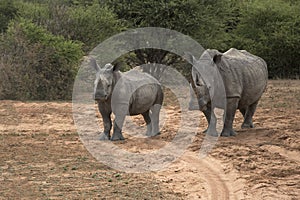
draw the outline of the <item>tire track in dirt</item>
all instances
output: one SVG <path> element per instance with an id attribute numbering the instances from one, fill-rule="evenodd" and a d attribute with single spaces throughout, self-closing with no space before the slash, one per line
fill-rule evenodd
<path id="1" fill-rule="evenodd" d="M 218 160 L 208 157 L 202 159 L 194 152 L 186 152 L 185 154 L 171 165 L 166 171 L 159 172 L 155 175 L 168 187 L 172 187 L 170 188 L 175 192 L 183 194 L 188 199 L 224 200 L 235 199 L 237 200 L 244 199 L 244 180 L 239 178 L 238 174 L 231 170 L 225 174 L 224 167 Z"/>
<path id="2" fill-rule="evenodd" d="M 261 147 L 269 151 L 270 152 L 277 153 L 284 157 L 285 159 L 296 162 L 296 163 L 300 163 L 300 158 L 299 153 L 295 151 L 291 151 L 279 146 L 275 145 L 265 145 Z"/>
<path id="3" fill-rule="evenodd" d="M 198 171 L 204 179 L 205 181 L 205 188 L 208 192 L 205 195 L 205 199 L 227 199 L 225 200 L 229 199 L 230 193 L 230 191 L 228 187 L 222 178 L 216 171 L 209 162 L 208 159 L 198 159 L 198 160 L 193 156 L 188 156 L 184 158 L 188 163 L 192 163 L 194 166 L 198 168 Z"/>

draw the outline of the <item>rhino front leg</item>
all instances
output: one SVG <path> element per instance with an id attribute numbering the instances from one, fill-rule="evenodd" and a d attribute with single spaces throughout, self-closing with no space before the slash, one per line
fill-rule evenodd
<path id="1" fill-rule="evenodd" d="M 258 102 L 258 101 L 249 106 L 245 113 L 244 117 L 244 121 L 241 127 L 244 128 L 254 128 L 253 122 L 252 119 L 256 109 Z"/>
<path id="2" fill-rule="evenodd" d="M 124 140 L 124 138 L 122 134 L 122 130 L 123 124 L 126 116 L 127 115 L 123 113 L 121 114 L 116 114 L 115 119 L 113 125 L 113 133 L 111 139 L 112 141 L 123 140 Z"/>
<path id="3" fill-rule="evenodd" d="M 154 136 L 160 134 L 159 127 L 159 117 L 161 106 L 160 104 L 156 104 L 152 106 L 151 111 L 152 112 L 150 116 L 151 117 L 152 131 L 151 135 L 149 136 Z"/>
<path id="4" fill-rule="evenodd" d="M 110 140 L 110 132 L 112 125 L 111 119 L 109 114 L 108 116 L 103 117 L 102 115 L 104 127 L 104 132 L 100 134 L 100 138 L 98 139 L 103 140 Z"/>
<path id="5" fill-rule="evenodd" d="M 122 129 L 125 119 L 126 115 L 128 112 L 129 105 L 125 103 L 123 104 L 121 104 L 115 105 L 115 109 L 114 111 L 115 117 L 113 125 L 113 133 L 111 139 L 113 141 L 120 140 L 124 140 L 124 138 L 122 134 Z"/>
<path id="6" fill-rule="evenodd" d="M 102 105 L 98 105 L 99 110 L 101 114 L 103 120 L 104 132 L 100 134 L 100 138 L 98 139 L 103 140 L 109 140 L 110 138 L 110 131 L 112 127 L 111 114 L 112 113 L 111 110 L 106 108 Z"/>
<path id="7" fill-rule="evenodd" d="M 114 119 L 113 132 L 111 139 L 112 141 L 123 140 L 124 140 L 124 138 L 122 134 L 122 128 L 125 118 L 125 116 L 116 116 L 115 121 Z"/>
<path id="8" fill-rule="evenodd" d="M 226 113 L 225 121 L 223 130 L 221 134 L 221 136 L 223 136 L 227 137 L 236 135 L 235 131 L 233 129 L 233 122 L 235 115 L 236 110 L 238 105 L 239 98 L 227 98 L 227 102 Z"/>
<path id="9" fill-rule="evenodd" d="M 149 110 L 144 113 L 142 113 L 144 119 L 146 123 L 147 129 L 146 136 L 151 136 L 152 132 L 152 125 L 150 115 Z"/>

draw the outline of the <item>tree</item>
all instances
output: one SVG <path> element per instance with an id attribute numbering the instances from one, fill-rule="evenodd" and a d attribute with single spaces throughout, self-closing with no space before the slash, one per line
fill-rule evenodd
<path id="1" fill-rule="evenodd" d="M 238 15 L 236 12 L 228 17 L 226 15 L 231 13 L 232 8 L 229 0 L 223 1 L 184 0 L 172 0 L 168 1 L 164 0 L 147 0 L 143 1 L 135 0 L 107 0 L 107 4 L 112 7 L 118 18 L 124 20 L 129 28 L 150 27 L 161 27 L 177 31 L 190 36 L 204 46 L 204 48 L 212 48 L 225 49 L 229 45 L 225 43 L 228 33 L 225 31 L 236 27 L 236 23 L 233 18 Z M 158 63 L 168 65 L 175 67 L 189 78 L 191 68 L 187 66 L 181 57 L 172 53 L 159 49 L 137 49 L 125 56 L 123 56 L 120 62 L 125 62 L 132 66 L 140 65 L 148 63 Z M 168 41 L 160 41 L 164 43 Z"/>
<path id="2" fill-rule="evenodd" d="M 242 49 L 245 49 L 265 59 L 269 67 L 269 74 L 271 78 L 295 77 L 300 74 L 300 69 L 299 64 L 296 59 L 300 56 L 299 48 L 300 50 L 300 8 L 299 3 L 292 3 L 289 1 L 278 0 L 266 1 L 258 1 L 258 0 L 243 5 L 242 10 L 242 18 L 233 35 L 232 46 Z"/>
<path id="3" fill-rule="evenodd" d="M 109 37 L 119 32 L 125 28 L 121 21 L 116 16 L 106 5 L 96 1 L 60 1 L 56 0 L 54 1 L 46 1 L 41 3 L 21 2 L 18 4 L 20 12 L 20 16 L 42 26 L 55 35 L 60 35 L 71 40 L 75 40 L 83 42 L 83 50 L 87 53 L 93 49 L 99 43 Z"/>

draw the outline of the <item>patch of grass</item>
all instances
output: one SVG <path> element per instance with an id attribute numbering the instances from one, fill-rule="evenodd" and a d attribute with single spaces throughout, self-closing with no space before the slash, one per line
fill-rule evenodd
<path id="1" fill-rule="evenodd" d="M 274 104 L 274 107 L 277 108 L 284 108 L 289 107 L 289 104 L 286 102 L 281 102 Z"/>
<path id="2" fill-rule="evenodd" d="M 77 161 L 83 161 L 83 162 L 88 160 L 88 158 L 84 156 L 81 156 L 77 158 Z"/>
<path id="3" fill-rule="evenodd" d="M 68 166 L 64 166 L 63 169 L 63 171 L 67 171 L 68 170 Z"/>
<path id="4" fill-rule="evenodd" d="M 96 173 L 95 172 L 92 176 L 92 178 L 95 178 L 93 179 L 97 178 L 98 174 Z"/>

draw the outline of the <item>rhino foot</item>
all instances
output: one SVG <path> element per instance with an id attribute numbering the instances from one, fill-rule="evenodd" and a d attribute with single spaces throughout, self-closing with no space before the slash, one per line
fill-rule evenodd
<path id="1" fill-rule="evenodd" d="M 122 134 L 123 133 L 118 133 L 114 132 L 111 138 L 111 142 L 112 141 L 124 140 L 124 138 Z"/>
<path id="2" fill-rule="evenodd" d="M 253 128 L 254 128 L 254 126 L 252 122 L 250 123 L 243 123 L 241 127 L 242 129 Z"/>
<path id="3" fill-rule="evenodd" d="M 146 136 L 151 137 L 153 137 L 157 135 L 160 135 L 160 132 L 154 133 L 148 133 L 147 131 Z"/>
<path id="4" fill-rule="evenodd" d="M 147 130 L 145 135 L 147 136 L 151 136 L 152 134 L 152 130 Z"/>
<path id="5" fill-rule="evenodd" d="M 105 132 L 101 133 L 100 134 L 99 140 L 110 140 L 110 134 L 108 133 L 103 133 Z"/>
<path id="6" fill-rule="evenodd" d="M 221 134 L 221 136 L 225 137 L 236 136 L 236 132 L 233 130 L 223 130 Z"/>

